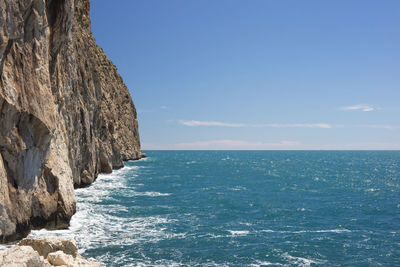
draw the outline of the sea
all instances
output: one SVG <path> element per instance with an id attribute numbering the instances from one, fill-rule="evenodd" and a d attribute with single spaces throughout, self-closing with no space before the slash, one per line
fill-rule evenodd
<path id="1" fill-rule="evenodd" d="M 76 190 L 77 212 L 73 217 L 69 229 L 53 231 L 33 231 L 30 236 L 38 237 L 51 235 L 77 239 L 80 253 L 85 257 L 99 262 L 104 266 L 400 266 L 400 151 L 145 151 L 149 157 L 141 160 L 126 162 L 125 167 L 108 174 L 101 174 L 91 186 Z"/>

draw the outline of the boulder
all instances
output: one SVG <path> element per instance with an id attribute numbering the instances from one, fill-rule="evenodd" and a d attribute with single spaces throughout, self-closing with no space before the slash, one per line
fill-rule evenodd
<path id="1" fill-rule="evenodd" d="M 43 267 L 47 266 L 44 258 L 39 255 L 39 253 L 29 246 L 15 246 L 12 248 L 4 251 L 0 251 L 0 266 L 7 267 Z"/>
<path id="2" fill-rule="evenodd" d="M 39 253 L 40 256 L 47 258 L 50 253 L 58 251 L 62 251 L 66 254 L 76 257 L 78 254 L 78 250 L 76 242 L 74 239 L 63 239 L 55 237 L 47 237 L 49 238 L 40 239 L 26 238 L 22 240 L 17 244 L 20 246 L 29 246 Z"/>
<path id="3" fill-rule="evenodd" d="M 5 267 L 47 267 L 56 266 L 79 267 L 101 267 L 98 263 L 84 259 L 81 255 L 78 254 L 78 248 L 74 239 L 64 239 L 53 237 L 48 238 L 38 239 L 27 238 L 20 241 L 17 245 L 10 249 L 4 251 L 0 251 L 0 266 Z"/>

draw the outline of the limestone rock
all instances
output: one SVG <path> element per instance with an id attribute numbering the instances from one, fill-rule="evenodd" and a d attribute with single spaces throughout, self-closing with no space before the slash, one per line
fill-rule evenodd
<path id="1" fill-rule="evenodd" d="M 74 258 L 73 256 L 66 254 L 65 253 L 61 251 L 56 251 L 58 252 L 53 252 L 48 255 L 47 260 L 51 266 L 55 266 L 82 267 L 97 267 L 101 266 L 99 264 L 92 261 L 85 260 L 85 259 L 78 255 L 78 256 Z"/>
<path id="2" fill-rule="evenodd" d="M 25 238 L 18 243 L 19 246 L 29 246 L 39 253 L 40 256 L 47 258 L 48 254 L 58 251 L 62 251 L 66 254 L 76 257 L 78 255 L 78 251 L 76 241 L 73 239 L 63 239 L 55 237 L 47 237 L 49 238 L 41 239 Z"/>
<path id="3" fill-rule="evenodd" d="M 27 238 L 20 241 L 17 245 L 10 249 L 0 252 L 0 266 L 9 267 L 47 267 L 56 266 L 79 267 L 100 267 L 98 263 L 84 259 L 81 255 L 78 254 L 78 249 L 75 240 L 71 239 L 50 238 L 36 239 Z"/>
<path id="4" fill-rule="evenodd" d="M 73 256 L 66 254 L 61 251 L 57 251 L 57 252 L 50 253 L 47 258 L 48 262 L 53 265 L 56 266 L 61 266 L 65 265 L 66 266 L 73 266 L 74 262 L 74 260 Z"/>
<path id="5" fill-rule="evenodd" d="M 16 246 L 12 248 L 1 252 L 0 253 L 0 266 L 9 267 L 45 267 L 46 265 L 45 261 L 42 256 L 41 258 L 38 253 L 29 246 Z"/>
<path id="6" fill-rule="evenodd" d="M 109 172 L 114 168 L 122 167 L 124 160 L 137 159 L 141 157 L 136 111 L 129 93 L 115 67 L 96 43 L 91 31 L 89 15 L 90 0 L 0 0 L 0 243 L 23 237 L 33 228 L 66 228 L 75 210 L 75 198 L 73 188 L 92 183 L 100 172 Z"/>

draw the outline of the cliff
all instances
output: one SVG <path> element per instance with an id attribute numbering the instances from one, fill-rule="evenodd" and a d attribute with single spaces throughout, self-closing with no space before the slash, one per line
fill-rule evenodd
<path id="1" fill-rule="evenodd" d="M 122 167 L 125 160 L 141 158 L 136 111 L 129 93 L 115 67 L 96 43 L 92 35 L 89 14 L 90 0 L 0 0 L 0 243 L 23 237 L 33 228 L 60 228 L 68 226 L 71 217 L 75 211 L 75 203 L 74 188 L 92 183 L 100 172 L 111 172 L 113 168 Z"/>

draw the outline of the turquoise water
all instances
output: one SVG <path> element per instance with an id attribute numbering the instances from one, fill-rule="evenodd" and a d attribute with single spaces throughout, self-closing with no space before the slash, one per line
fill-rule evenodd
<path id="1" fill-rule="evenodd" d="M 135 266 L 139 265 L 180 266 L 263 266 L 267 265 L 280 266 L 391 266 L 400 265 L 400 152 L 279 151 L 147 151 L 149 158 L 134 162 L 127 162 L 126 167 L 107 175 L 101 175 L 92 186 L 77 190 L 78 210 L 72 221 L 70 230 L 51 232 L 76 238 L 83 256 L 97 260 L 107 266 Z M 33 235 L 49 234 L 45 231 L 35 231 Z"/>

